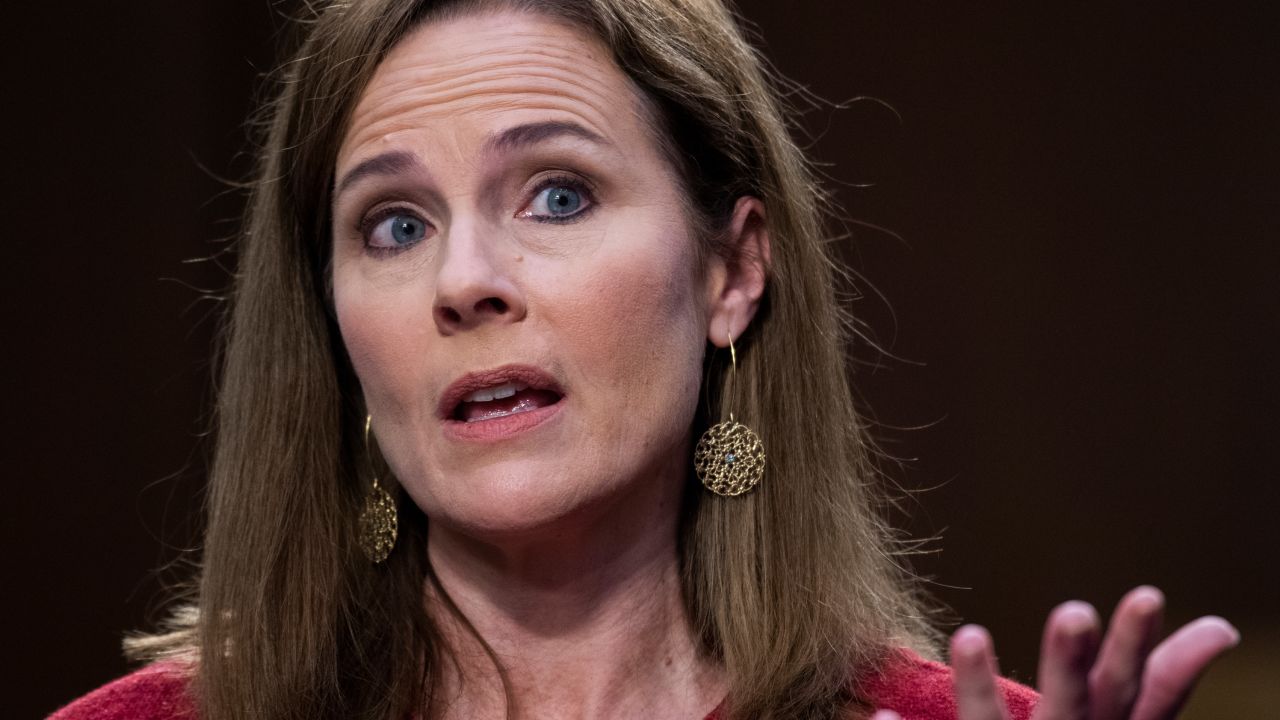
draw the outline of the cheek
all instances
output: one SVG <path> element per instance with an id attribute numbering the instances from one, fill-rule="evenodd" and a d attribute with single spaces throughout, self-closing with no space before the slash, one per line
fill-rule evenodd
<path id="1" fill-rule="evenodd" d="M 571 296 L 555 302 L 562 327 L 572 328 L 565 339 L 572 345 L 572 358 L 582 372 L 594 397 L 607 398 L 613 407 L 601 410 L 631 420 L 644 418 L 650 431 L 662 426 L 683 430 L 690 420 L 697 400 L 705 335 L 701 287 L 694 278 L 691 242 L 683 236 L 683 228 L 670 228 L 651 242 L 629 244 L 634 250 L 618 253 L 582 273 Z"/>
<path id="2" fill-rule="evenodd" d="M 422 351 L 431 324 L 430 305 L 419 302 L 407 288 L 378 288 L 335 272 L 335 310 L 343 342 L 365 395 L 370 411 L 381 416 L 392 415 L 401 417 L 410 410 L 402 401 L 414 395 L 412 388 L 419 382 L 422 371 Z"/>

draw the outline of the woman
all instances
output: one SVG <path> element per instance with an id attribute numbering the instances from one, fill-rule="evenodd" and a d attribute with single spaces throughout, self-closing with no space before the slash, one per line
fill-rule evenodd
<path id="1" fill-rule="evenodd" d="M 786 129 L 776 93 L 726 10 L 715 0 L 440 1 L 338 0 L 320 12 L 280 82 L 242 245 L 222 378 L 207 535 L 197 595 L 167 634 L 133 640 L 133 652 L 156 663 L 71 705 L 55 717 L 183 717 L 845 717 L 1032 717 L 1035 693 L 994 678 L 991 641 L 980 628 L 965 627 L 952 638 L 954 678 L 939 664 L 927 611 L 895 559 L 863 427 L 850 405 L 841 352 L 844 329 L 821 231 L 825 199 Z M 1233 628 L 1217 618 L 1197 620 L 1154 651 L 1161 597 L 1144 587 L 1123 599 L 1100 651 L 1097 614 L 1082 604 L 1062 605 L 1048 621 L 1036 717 L 1172 717 L 1200 669 L 1236 640 Z"/>

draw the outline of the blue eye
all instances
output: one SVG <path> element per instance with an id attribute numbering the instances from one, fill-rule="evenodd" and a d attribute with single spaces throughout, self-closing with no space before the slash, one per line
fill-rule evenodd
<path id="1" fill-rule="evenodd" d="M 580 213 L 586 203 L 582 192 L 575 188 L 565 185 L 552 185 L 544 188 L 534 197 L 527 215 L 537 218 L 554 220 L 559 219 L 566 219 Z"/>
<path id="2" fill-rule="evenodd" d="M 377 221 L 366 237 L 366 242 L 371 248 L 392 249 L 405 248 L 423 239 L 427 235 L 428 225 L 424 220 L 413 215 L 402 212 L 395 212 Z"/>

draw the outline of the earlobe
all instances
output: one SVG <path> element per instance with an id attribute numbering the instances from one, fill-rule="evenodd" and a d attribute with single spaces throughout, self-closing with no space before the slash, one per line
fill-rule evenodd
<path id="1" fill-rule="evenodd" d="M 719 258 L 717 271 L 720 281 L 713 290 L 708 321 L 708 340 L 718 347 L 728 347 L 730 335 L 738 338 L 751 323 L 766 289 L 771 261 L 771 245 L 764 202 L 754 196 L 743 196 L 737 200 L 721 250 L 726 256 Z"/>

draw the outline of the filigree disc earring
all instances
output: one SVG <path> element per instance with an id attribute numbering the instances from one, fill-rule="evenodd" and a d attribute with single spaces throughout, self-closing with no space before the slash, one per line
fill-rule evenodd
<path id="1" fill-rule="evenodd" d="M 378 564 L 386 560 L 395 545 L 398 529 L 398 515 L 393 498 L 380 484 L 376 471 L 373 466 L 372 449 L 370 442 L 371 415 L 367 415 L 364 433 L 366 452 L 373 481 L 358 522 L 359 542 L 361 548 L 371 562 Z"/>
<path id="2" fill-rule="evenodd" d="M 749 427 L 736 421 L 731 411 L 727 421 L 720 422 L 707 429 L 701 437 L 695 449 L 694 458 L 695 471 L 699 479 L 707 489 L 721 496 L 736 496 L 749 492 L 755 488 L 763 477 L 766 461 L 766 457 L 760 437 Z M 731 379 L 733 387 L 736 392 L 736 353 L 730 332 L 729 343 L 732 364 Z"/>

